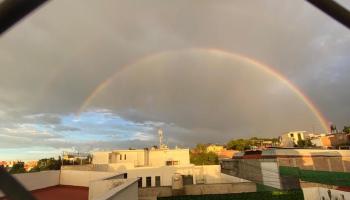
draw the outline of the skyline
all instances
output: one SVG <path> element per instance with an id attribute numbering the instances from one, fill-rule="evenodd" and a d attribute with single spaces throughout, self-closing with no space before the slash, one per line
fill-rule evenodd
<path id="1" fill-rule="evenodd" d="M 0 38 L 0 161 L 5 157 L 41 158 L 65 150 L 87 151 L 97 149 L 140 147 L 157 144 L 156 130 L 163 127 L 168 144 L 188 147 L 205 142 L 220 143 L 234 138 L 249 137 L 275 137 L 284 132 L 298 130 L 324 132 L 325 124 L 322 115 L 339 128 L 349 124 L 350 109 L 348 105 L 350 80 L 347 76 L 349 72 L 350 35 L 347 29 L 304 1 L 281 2 L 272 0 L 262 2 L 224 1 L 219 4 L 212 1 L 189 1 L 165 2 L 153 0 L 148 2 L 124 1 L 114 1 L 99 3 L 92 1 L 53 1 L 46 4 L 14 27 Z M 238 58 L 231 58 L 199 49 L 218 49 L 229 54 L 240 54 L 264 64 L 284 76 L 289 85 L 279 79 Z M 350 7 L 349 2 L 339 1 L 346 7 Z M 294 86 L 301 94 L 291 90 L 290 85 Z M 308 105 L 308 97 L 316 105 Z"/>

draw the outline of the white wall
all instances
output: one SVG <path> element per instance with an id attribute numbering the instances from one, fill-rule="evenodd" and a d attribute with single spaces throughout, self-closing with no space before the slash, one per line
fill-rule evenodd
<path id="1" fill-rule="evenodd" d="M 186 165 L 190 164 L 189 151 L 189 149 L 170 149 L 166 150 L 162 149 L 158 150 L 157 149 L 155 150 L 150 150 L 149 153 L 149 165 L 152 166 L 164 166 L 167 160 L 168 161 L 179 161 L 179 165 Z"/>
<path id="2" fill-rule="evenodd" d="M 131 169 L 127 170 L 128 178 L 135 178 L 142 177 L 142 184 L 144 188 L 146 185 L 146 177 L 151 177 L 151 186 L 155 186 L 155 176 L 160 176 L 161 180 L 161 186 L 172 186 L 172 178 L 175 173 L 178 173 L 182 175 L 193 175 L 194 180 L 194 184 L 196 184 L 196 180 L 203 178 L 207 184 L 218 183 L 226 183 L 243 182 L 247 182 L 246 180 L 231 176 L 226 175 L 221 173 L 220 165 L 207 165 L 201 166 L 187 165 L 182 166 L 173 166 L 151 167 L 143 167 Z"/>
<path id="3" fill-rule="evenodd" d="M 136 166 L 143 166 L 146 164 L 145 161 L 145 150 L 116 150 L 112 152 L 111 157 L 111 162 L 109 163 L 128 163 L 132 164 Z"/>
<path id="4" fill-rule="evenodd" d="M 92 155 L 93 159 L 92 160 L 92 164 L 108 164 L 109 162 L 109 153 L 111 152 L 93 152 Z"/>
<path id="5" fill-rule="evenodd" d="M 135 178 L 142 177 L 143 187 L 147 186 L 146 185 L 146 177 L 151 177 L 151 186 L 155 186 L 155 176 L 160 176 L 161 180 L 161 186 L 171 186 L 172 184 L 172 177 L 175 173 L 179 173 L 185 175 L 189 175 L 193 174 L 193 165 L 188 165 L 186 166 L 172 166 L 152 167 L 144 167 L 136 168 L 128 170 L 128 178 Z"/>
<path id="6" fill-rule="evenodd" d="M 270 186 L 276 188 L 282 189 L 282 187 L 280 181 L 279 168 L 277 164 L 277 162 L 261 162 L 261 169 L 263 181 L 264 185 Z"/>
<path id="7" fill-rule="evenodd" d="M 245 182 L 249 182 L 245 180 L 237 177 L 231 176 L 221 173 L 221 169 L 220 165 L 205 165 L 201 166 L 194 166 L 194 171 L 193 169 L 194 175 L 194 177 L 200 184 L 202 179 L 206 184 L 222 183 L 226 183 Z"/>
<path id="8" fill-rule="evenodd" d="M 99 180 L 93 181 L 90 183 L 89 190 L 89 200 L 127 200 L 138 200 L 138 190 L 137 179 L 110 179 L 106 180 Z"/>
<path id="9" fill-rule="evenodd" d="M 107 177 L 112 176 L 118 174 L 115 172 L 108 172 L 88 171 L 68 170 L 61 170 L 60 180 L 60 184 L 64 185 L 81 186 L 88 187 L 90 182 L 91 181 L 104 178 Z"/>
<path id="10" fill-rule="evenodd" d="M 138 200 L 138 188 L 137 181 L 134 181 L 126 187 L 120 190 L 119 188 L 116 188 L 110 191 L 111 195 L 112 194 L 108 200 Z M 101 198 L 100 200 L 102 200 Z"/>
<path id="11" fill-rule="evenodd" d="M 59 183 L 60 170 L 51 170 L 49 171 L 45 171 L 30 173 L 14 174 L 14 177 L 28 190 L 35 190 L 53 186 L 60 184 Z M 0 191 L 0 197 L 4 195 Z"/>

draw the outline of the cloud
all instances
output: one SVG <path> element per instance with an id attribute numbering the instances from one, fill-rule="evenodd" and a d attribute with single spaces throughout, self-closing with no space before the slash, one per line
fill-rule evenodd
<path id="1" fill-rule="evenodd" d="M 115 146 L 141 146 L 154 144 L 158 127 L 164 128 L 169 143 L 187 146 L 200 142 L 224 142 L 231 138 L 254 136 L 275 136 L 290 129 L 319 129 L 319 124 L 301 100 L 276 79 L 239 62 L 186 50 L 193 48 L 216 48 L 245 55 L 271 66 L 286 76 L 312 99 L 326 117 L 339 126 L 348 124 L 350 115 L 348 85 L 350 41 L 349 33 L 346 28 L 304 1 L 281 1 L 269 0 L 258 2 L 224 0 L 220 2 L 207 0 L 197 1 L 171 1 L 153 0 L 145 2 L 123 0 L 98 2 L 91 0 L 63 1 L 50 1 L 0 37 L 0 110 L 1 148 L 39 147 L 68 148 L 74 147 L 95 148 L 111 148 Z M 73 115 L 98 85 L 124 66 L 150 55 L 165 51 L 179 52 L 169 57 L 142 63 L 121 73 L 91 104 L 79 120 Z M 348 1 L 343 0 L 342 4 L 349 8 Z M 34 131 L 25 130 L 29 125 Z"/>
<path id="2" fill-rule="evenodd" d="M 53 130 L 56 131 L 79 131 L 80 129 L 76 127 L 73 127 L 61 125 L 56 125 L 58 126 L 54 126 Z"/>

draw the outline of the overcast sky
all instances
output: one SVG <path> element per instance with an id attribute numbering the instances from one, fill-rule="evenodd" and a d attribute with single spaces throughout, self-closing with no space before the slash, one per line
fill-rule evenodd
<path id="1" fill-rule="evenodd" d="M 279 80 L 255 66 L 236 58 L 214 54 L 204 49 L 220 49 L 227 52 L 242 54 L 272 67 L 286 77 L 312 100 L 327 119 L 339 128 L 350 124 L 350 65 L 350 31 L 303 0 L 280 1 L 276 0 L 253 1 L 239 0 L 183 0 L 175 1 L 153 0 L 144 1 L 128 0 L 74 0 L 55 0 L 46 4 L 0 37 L 0 160 L 22 159 L 26 160 L 57 155 L 63 150 L 82 151 L 132 147 L 137 148 L 157 144 L 157 128 L 164 129 L 166 143 L 171 146 L 191 147 L 197 143 L 226 143 L 229 139 L 245 137 L 275 137 L 287 131 L 302 130 L 322 132 L 320 122 L 300 98 Z M 115 74 L 110 84 L 98 93 L 84 109 L 77 115 L 86 98 L 102 83 Z M 340 2 L 349 9 L 350 3 L 344 0 Z"/>

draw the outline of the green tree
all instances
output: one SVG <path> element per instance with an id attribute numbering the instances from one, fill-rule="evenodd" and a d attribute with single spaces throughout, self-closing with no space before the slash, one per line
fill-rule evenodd
<path id="1" fill-rule="evenodd" d="M 190 161 L 192 164 L 199 165 L 217 165 L 219 163 L 218 158 L 218 157 L 215 153 L 211 152 L 207 153 L 206 152 L 196 153 L 198 152 L 194 153 L 190 152 Z"/>
<path id="2" fill-rule="evenodd" d="M 26 171 L 24 167 L 24 162 L 19 162 L 15 164 L 14 164 L 10 170 L 9 173 L 14 174 L 21 173 L 25 173 Z"/>
<path id="3" fill-rule="evenodd" d="M 346 133 L 350 133 L 350 126 L 344 126 L 343 132 Z"/>
<path id="4" fill-rule="evenodd" d="M 229 149 L 242 151 L 251 148 L 249 147 L 254 145 L 253 144 L 252 140 L 240 139 L 236 139 L 238 140 L 232 140 L 228 142 L 226 146 L 228 150 Z"/>
<path id="5" fill-rule="evenodd" d="M 40 168 L 37 166 L 33 167 L 33 168 L 28 171 L 30 172 L 40 172 Z"/>
<path id="6" fill-rule="evenodd" d="M 297 145 L 299 147 L 313 147 L 314 145 L 312 143 L 310 139 L 305 139 L 307 140 L 298 140 Z"/>
<path id="7" fill-rule="evenodd" d="M 203 144 L 197 144 L 195 148 L 195 152 L 202 153 L 206 152 L 207 145 Z"/>
<path id="8" fill-rule="evenodd" d="M 38 167 L 40 171 L 47 170 L 59 170 L 61 166 L 61 162 L 60 160 L 56 160 L 53 158 L 43 158 L 45 159 L 40 159 L 37 164 L 37 168 Z"/>

